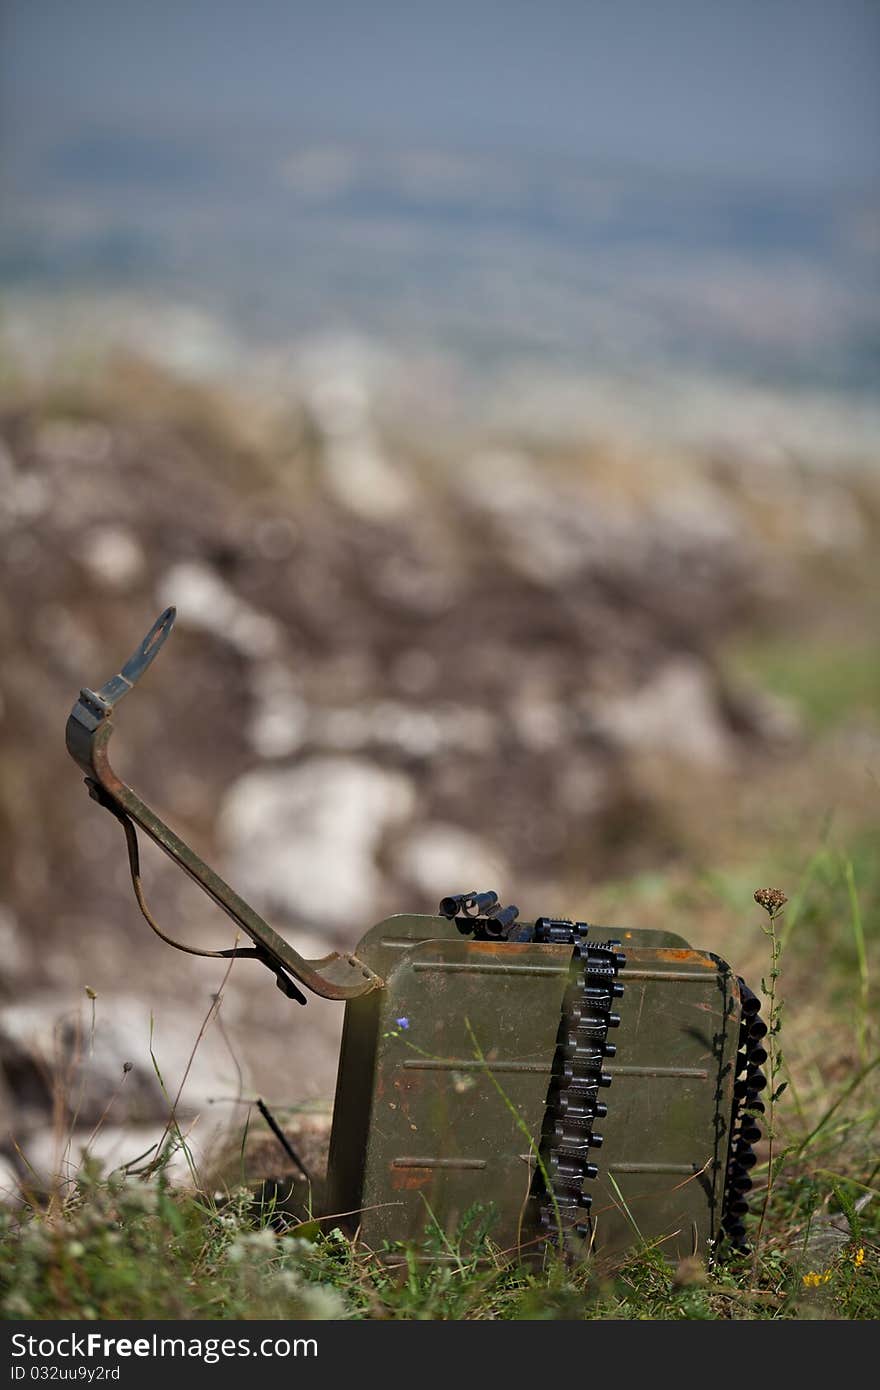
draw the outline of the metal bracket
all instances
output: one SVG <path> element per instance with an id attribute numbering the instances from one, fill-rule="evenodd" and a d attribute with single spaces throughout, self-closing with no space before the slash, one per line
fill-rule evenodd
<path id="1" fill-rule="evenodd" d="M 177 611 L 170 607 L 162 613 L 127 663 L 97 691 L 83 689 L 67 720 L 66 747 L 83 772 L 94 798 L 125 824 L 126 819 L 141 828 L 254 942 L 257 950 L 251 954 L 270 967 L 283 991 L 305 1003 L 287 975 L 322 997 L 339 1000 L 353 999 L 383 986 L 385 982 L 354 955 L 335 952 L 316 960 L 306 960 L 284 940 L 113 772 L 106 749 L 113 730 L 113 708 L 145 672 L 167 638 L 173 626 Z"/>

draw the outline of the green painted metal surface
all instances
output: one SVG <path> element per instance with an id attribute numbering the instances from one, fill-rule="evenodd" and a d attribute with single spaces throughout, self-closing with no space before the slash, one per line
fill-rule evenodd
<path id="1" fill-rule="evenodd" d="M 569 946 L 472 941 L 442 918 L 402 916 L 378 925 L 359 944 L 356 954 L 386 979 L 386 988 L 347 1003 L 330 1154 L 328 1210 L 353 1213 L 347 1221 L 374 1250 L 396 1241 L 419 1238 L 431 1216 L 452 1233 L 474 1202 L 495 1207 L 492 1237 L 502 1250 L 522 1256 L 539 1250 L 547 1235 L 539 1229 L 532 1187 L 571 955 Z M 598 1254 L 616 1254 L 642 1239 L 656 1241 L 671 1260 L 701 1248 L 717 1233 L 733 1096 L 733 1061 L 739 1022 L 738 992 L 730 970 L 713 956 L 690 949 L 675 933 L 623 932 L 626 994 L 617 1005 L 622 1020 L 614 1035 L 618 1055 L 606 1066 L 615 1082 L 603 1095 L 610 1112 L 597 1126 L 604 1134 L 594 1192 L 593 1241 Z"/>

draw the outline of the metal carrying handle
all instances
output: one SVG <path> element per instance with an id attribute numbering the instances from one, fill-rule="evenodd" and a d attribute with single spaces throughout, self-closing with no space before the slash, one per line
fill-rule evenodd
<path id="1" fill-rule="evenodd" d="M 306 1002 L 294 979 L 322 997 L 338 1000 L 356 998 L 384 985 L 384 981 L 354 955 L 334 952 L 318 960 L 306 960 L 281 937 L 118 777 L 108 762 L 107 745 L 113 732 L 112 709 L 142 676 L 167 638 L 175 621 L 176 609 L 165 609 L 126 664 L 97 691 L 83 689 L 68 718 L 66 729 L 66 748 L 85 774 L 91 796 L 121 821 L 126 834 L 132 878 L 139 906 L 153 929 L 170 944 L 189 953 L 216 956 L 246 956 L 258 959 L 272 971 L 281 990 L 302 1004 Z M 160 931 L 147 910 L 140 885 L 135 825 L 139 826 L 254 941 L 254 948 L 234 948 L 219 952 L 202 952 L 177 942 Z"/>

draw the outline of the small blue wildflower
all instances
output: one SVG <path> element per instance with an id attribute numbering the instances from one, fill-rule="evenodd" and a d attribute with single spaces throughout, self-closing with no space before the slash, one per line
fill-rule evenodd
<path id="1" fill-rule="evenodd" d="M 402 1029 L 408 1029 L 409 1025 L 409 1018 L 404 1016 L 396 1019 L 395 1021 L 397 1026 Z"/>

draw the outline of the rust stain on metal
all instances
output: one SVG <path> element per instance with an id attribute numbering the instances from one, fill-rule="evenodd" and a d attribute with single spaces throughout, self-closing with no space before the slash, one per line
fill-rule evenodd
<path id="1" fill-rule="evenodd" d="M 505 957 L 521 955 L 533 956 L 536 948 L 533 943 L 513 943 L 507 942 L 499 943 L 498 941 L 468 940 L 468 950 L 478 955 L 486 954 L 496 958 L 502 950 Z"/>
<path id="2" fill-rule="evenodd" d="M 390 1167 L 391 1190 L 397 1191 L 418 1190 L 429 1185 L 433 1179 L 433 1171 L 429 1168 L 396 1168 L 393 1163 Z"/>
<path id="3" fill-rule="evenodd" d="M 692 983 L 705 984 L 707 979 L 706 972 L 640 969 L 636 967 L 627 970 L 626 980 L 642 980 L 672 983 Z"/>
<path id="4" fill-rule="evenodd" d="M 687 963 L 705 970 L 714 971 L 716 967 L 714 962 L 703 953 L 697 952 L 690 948 L 677 948 L 663 947 L 657 949 L 656 954 L 658 959 L 681 964 Z"/>

